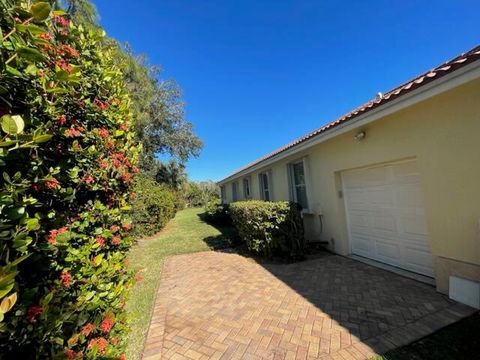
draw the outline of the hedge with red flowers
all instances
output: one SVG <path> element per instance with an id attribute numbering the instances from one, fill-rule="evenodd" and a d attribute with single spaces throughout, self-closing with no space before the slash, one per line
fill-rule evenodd
<path id="1" fill-rule="evenodd" d="M 128 217 L 132 176 L 137 172 L 136 163 L 139 149 L 134 142 L 130 106 L 121 70 L 114 63 L 113 58 L 116 50 L 100 30 L 82 28 L 71 23 L 62 12 L 52 10 L 49 2 L 0 0 L 0 267 L 0 358 L 88 358 L 122 359 L 126 327 L 124 308 L 126 291 L 132 279 L 125 265 L 126 254 L 133 240 L 129 233 L 132 224 Z"/>

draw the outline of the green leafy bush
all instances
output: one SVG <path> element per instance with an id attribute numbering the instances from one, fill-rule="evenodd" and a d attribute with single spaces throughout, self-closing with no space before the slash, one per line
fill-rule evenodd
<path id="1" fill-rule="evenodd" d="M 121 70 L 113 61 L 116 50 L 99 29 L 85 29 L 72 23 L 59 11 L 53 13 L 49 2 L 0 0 L 0 119 L 2 135 L 0 139 L 0 286 L 0 358 L 19 359 L 46 358 L 123 358 L 126 323 L 124 308 L 126 292 L 132 279 L 125 263 L 126 255 L 133 241 L 129 233 L 132 221 L 128 218 L 131 187 L 139 150 L 135 145 L 130 106 Z"/>
<path id="2" fill-rule="evenodd" d="M 222 226 L 232 226 L 232 221 L 229 210 L 229 204 L 222 204 L 217 198 L 216 200 L 212 200 L 207 203 L 205 207 L 205 211 L 204 216 L 205 221 L 213 225 Z"/>
<path id="3" fill-rule="evenodd" d="M 294 260 L 302 259 L 304 255 L 305 244 L 303 224 L 298 205 L 292 202 L 280 201 L 282 202 L 271 202 L 252 200 L 250 201 L 243 201 L 230 204 L 230 212 L 233 222 L 237 229 L 241 239 L 245 241 L 248 248 L 252 251 L 262 254 L 267 257 L 278 255 Z"/>
<path id="4" fill-rule="evenodd" d="M 132 217 L 134 225 L 134 230 L 137 235 L 152 235 L 162 229 L 166 224 L 175 214 L 179 206 L 180 199 L 168 186 L 159 184 L 151 178 L 145 175 L 140 175 L 135 179 L 134 194 Z"/>

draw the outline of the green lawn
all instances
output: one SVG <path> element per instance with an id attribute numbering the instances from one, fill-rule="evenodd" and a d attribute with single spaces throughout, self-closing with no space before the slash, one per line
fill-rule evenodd
<path id="1" fill-rule="evenodd" d="M 203 209 L 186 209 L 178 213 L 162 232 L 151 238 L 141 240 L 131 251 L 129 258 L 130 263 L 133 269 L 140 272 L 143 280 L 137 283 L 132 290 L 127 306 L 127 310 L 131 319 L 131 331 L 127 340 L 128 345 L 127 354 L 128 359 L 139 359 L 143 348 L 155 299 L 155 295 L 160 281 L 162 266 L 166 257 L 173 255 L 196 252 L 228 247 L 234 238 L 234 233 L 232 229 L 228 228 L 220 230 L 203 222 L 199 215 L 203 213 Z"/>

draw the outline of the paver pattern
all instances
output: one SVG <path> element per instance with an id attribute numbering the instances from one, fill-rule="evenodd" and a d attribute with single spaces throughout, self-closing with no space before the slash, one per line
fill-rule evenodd
<path id="1" fill-rule="evenodd" d="M 473 313 L 473 309 L 451 301 L 430 286 L 341 256 L 329 255 L 293 264 L 263 264 L 234 253 L 206 252 L 172 257 L 166 261 L 143 356 L 144 360 L 167 359 L 366 359 L 378 353 L 406 344 Z"/>

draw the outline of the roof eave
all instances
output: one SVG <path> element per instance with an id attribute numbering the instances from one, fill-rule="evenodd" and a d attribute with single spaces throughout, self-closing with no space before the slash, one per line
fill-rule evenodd
<path id="1" fill-rule="evenodd" d="M 437 95 L 474 80 L 480 77 L 480 59 L 469 64 L 439 78 L 432 81 L 393 100 L 379 106 L 369 111 L 328 130 L 322 132 L 303 142 L 255 164 L 250 167 L 241 170 L 217 182 L 217 184 L 221 185 L 263 168 L 267 167 L 273 163 L 302 151 L 308 148 L 352 130 L 356 128 L 380 119 L 420 102 Z"/>

